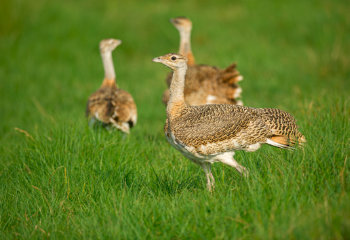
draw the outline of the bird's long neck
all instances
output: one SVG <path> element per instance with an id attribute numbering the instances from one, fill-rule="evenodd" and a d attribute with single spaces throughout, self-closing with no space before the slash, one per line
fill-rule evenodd
<path id="1" fill-rule="evenodd" d="M 114 66 L 113 64 L 112 53 L 111 51 L 107 51 L 105 52 L 101 52 L 102 59 L 104 68 L 105 76 L 102 86 L 114 86 L 116 77 Z"/>
<path id="2" fill-rule="evenodd" d="M 187 66 L 185 66 L 175 70 L 173 73 L 172 79 L 170 87 L 170 97 L 167 106 L 167 113 L 168 119 L 172 119 L 178 116 L 183 108 L 186 106 L 184 96 L 185 76 L 186 74 Z"/>
<path id="3" fill-rule="evenodd" d="M 187 57 L 188 59 L 188 63 L 186 63 L 190 66 L 195 64 L 195 62 L 193 54 L 191 48 L 191 39 L 190 41 L 191 35 L 191 29 L 187 30 L 188 29 L 179 31 L 180 35 L 180 46 L 179 53 L 182 55 Z"/>

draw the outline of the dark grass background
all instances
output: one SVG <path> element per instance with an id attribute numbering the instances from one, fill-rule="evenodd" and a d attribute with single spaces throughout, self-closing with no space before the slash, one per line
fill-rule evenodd
<path id="1" fill-rule="evenodd" d="M 252 1 L 44 1 L 2 0 L 0 6 L 0 238 L 5 239 L 39 238 L 94 239 L 345 239 L 350 239 L 349 151 L 350 83 L 350 6 L 348 1 Z M 236 159 L 250 170 L 250 177 L 244 180 L 235 170 L 220 164 L 214 164 L 214 175 L 217 181 L 215 194 L 208 193 L 205 187 L 205 178 L 201 169 L 186 159 L 168 145 L 162 132 L 166 108 L 160 103 L 168 69 L 150 61 L 154 57 L 178 50 L 179 35 L 168 19 L 177 16 L 188 16 L 193 22 L 192 46 L 197 62 L 224 67 L 236 60 L 242 75 L 243 100 L 246 106 L 280 108 L 293 114 L 308 141 L 307 147 L 292 152 L 265 146 L 254 153 L 237 152 Z M 125 138 L 117 132 L 108 133 L 102 129 L 90 130 L 84 117 L 85 104 L 89 95 L 99 87 L 103 78 L 103 70 L 98 48 L 99 40 L 109 37 L 120 38 L 123 42 L 114 53 L 118 85 L 133 94 L 138 107 L 138 123 L 130 136 Z"/>

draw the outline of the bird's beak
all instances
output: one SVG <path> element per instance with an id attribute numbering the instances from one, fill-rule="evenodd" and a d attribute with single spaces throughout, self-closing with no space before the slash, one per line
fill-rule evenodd
<path id="1" fill-rule="evenodd" d="M 154 62 L 162 62 L 160 57 L 157 57 L 152 60 Z"/>
<path id="2" fill-rule="evenodd" d="M 171 18 L 169 21 L 173 24 L 175 25 L 179 23 L 177 19 L 175 18 Z"/>

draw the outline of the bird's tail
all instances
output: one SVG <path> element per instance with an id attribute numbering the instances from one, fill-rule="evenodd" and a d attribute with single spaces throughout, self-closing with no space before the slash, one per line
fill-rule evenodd
<path id="1" fill-rule="evenodd" d="M 223 70 L 222 70 L 221 74 L 219 78 L 220 85 L 224 88 L 225 88 L 226 96 L 229 99 L 235 104 L 237 104 L 242 105 L 240 99 L 242 91 L 242 90 L 238 83 L 239 82 L 243 80 L 243 77 L 237 69 L 237 64 L 233 63 Z"/>
<path id="2" fill-rule="evenodd" d="M 257 113 L 262 115 L 266 125 L 270 128 L 271 132 L 271 136 L 267 139 L 266 143 L 277 147 L 284 148 L 292 148 L 298 145 L 301 146 L 306 142 L 306 138 L 299 130 L 294 117 L 290 114 L 279 109 L 267 108 L 260 109 L 256 109 Z"/>
<path id="3" fill-rule="evenodd" d="M 306 140 L 304 136 L 299 132 L 299 136 L 291 136 L 279 135 L 275 135 L 267 139 L 266 142 L 268 144 L 276 147 L 288 149 L 295 149 L 296 145 L 297 146 L 303 147 L 306 142 Z"/>

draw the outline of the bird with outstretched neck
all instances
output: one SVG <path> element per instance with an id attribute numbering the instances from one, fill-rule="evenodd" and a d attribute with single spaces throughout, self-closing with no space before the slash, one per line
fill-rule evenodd
<path id="1" fill-rule="evenodd" d="M 154 62 L 159 62 L 167 66 L 173 70 L 173 74 L 169 92 L 170 95 L 167 107 L 167 117 L 164 130 L 168 141 L 186 157 L 202 167 L 205 172 L 209 191 L 213 190 L 215 182 L 214 178 L 211 172 L 211 164 L 215 162 L 221 162 L 235 168 L 240 173 L 247 176 L 248 172 L 245 167 L 241 166 L 233 157 L 235 151 L 239 150 L 250 151 L 256 151 L 263 144 L 267 144 L 281 148 L 292 148 L 299 143 L 306 142 L 305 138 L 299 131 L 294 118 L 288 113 L 278 109 L 268 108 L 253 108 L 229 104 L 214 104 L 195 106 L 191 106 L 186 103 L 184 94 L 185 82 L 185 77 L 187 69 L 187 57 L 177 54 L 170 53 L 153 59 Z"/>
<path id="2" fill-rule="evenodd" d="M 93 125 L 96 121 L 101 122 L 106 126 L 118 129 L 125 133 L 129 133 L 130 129 L 137 123 L 137 110 L 136 105 L 130 93 L 127 92 L 119 88 L 116 83 L 116 76 L 112 56 L 112 51 L 121 44 L 121 40 L 115 39 L 105 39 L 100 42 L 100 51 L 103 63 L 105 75 L 104 79 L 100 88 L 90 96 L 87 103 L 86 114 L 89 120 L 89 124 Z"/>

